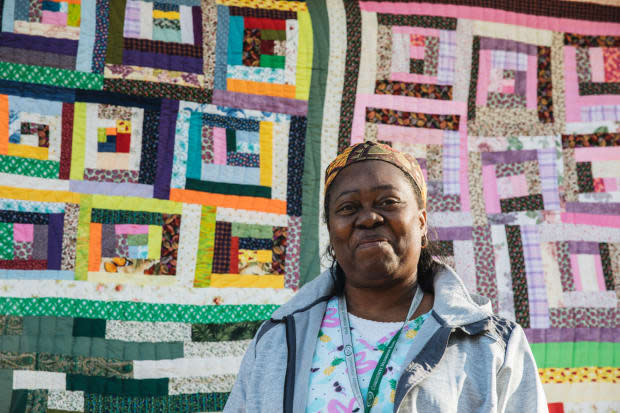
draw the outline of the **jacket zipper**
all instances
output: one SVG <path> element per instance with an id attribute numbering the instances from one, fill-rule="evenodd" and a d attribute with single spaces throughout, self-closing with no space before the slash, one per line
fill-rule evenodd
<path id="1" fill-rule="evenodd" d="M 288 354 L 287 355 L 287 366 L 285 378 L 283 405 L 283 413 L 293 413 L 294 390 L 295 384 L 296 354 L 296 333 L 294 315 L 287 315 L 284 319 L 286 330 L 286 337 Z"/>

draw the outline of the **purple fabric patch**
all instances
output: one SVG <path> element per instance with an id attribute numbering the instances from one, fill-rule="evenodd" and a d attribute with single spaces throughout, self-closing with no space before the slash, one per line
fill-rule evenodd
<path id="1" fill-rule="evenodd" d="M 159 129 L 159 140 L 157 158 L 157 170 L 155 179 L 154 198 L 163 199 L 168 199 L 170 192 L 170 185 L 172 170 L 174 150 L 174 144 L 176 121 L 179 109 L 179 102 L 175 100 L 162 99 Z"/>
<path id="2" fill-rule="evenodd" d="M 600 252 L 598 243 L 594 242 L 571 241 L 567 241 L 569 248 L 569 252 L 572 254 L 581 254 L 598 255 Z"/>
<path id="3" fill-rule="evenodd" d="M 48 260 L 48 225 L 38 225 L 34 224 L 33 256 L 33 260 Z M 48 217 L 51 217 L 51 213 Z"/>
<path id="4" fill-rule="evenodd" d="M 578 213 L 595 214 L 620 215 L 620 203 L 596 203 L 574 202 L 566 202 L 565 209 L 566 207 L 566 212 Z"/>
<path id="5" fill-rule="evenodd" d="M 59 213 L 57 214 L 50 214 L 49 217 L 47 244 L 47 268 L 50 270 L 60 270 L 61 268 L 63 234 L 64 220 L 64 213 Z"/>
<path id="6" fill-rule="evenodd" d="M 202 18 L 201 16 L 202 12 L 200 6 L 196 6 L 192 8 L 193 28 L 194 38 L 194 45 L 202 47 Z"/>
<path id="7" fill-rule="evenodd" d="M 4 32 L 0 33 L 0 47 L 9 47 L 35 51 L 75 56 L 77 55 L 78 45 L 78 41 L 65 39 L 50 38 L 39 36 L 33 36 Z"/>
<path id="8" fill-rule="evenodd" d="M 112 224 L 102 224 L 102 244 L 101 249 L 102 257 L 115 257 L 116 245 L 116 239 L 115 226 Z"/>
<path id="9" fill-rule="evenodd" d="M 480 37 L 480 50 L 497 50 L 512 51 L 516 52 L 530 55 L 537 56 L 537 46 L 511 40 L 491 38 L 485 37 Z"/>
<path id="10" fill-rule="evenodd" d="M 213 93 L 212 103 L 215 104 L 235 108 L 251 109 L 270 112 L 282 113 L 300 116 L 307 116 L 308 104 L 306 101 L 294 99 L 268 96 L 246 94 L 216 89 Z"/>
<path id="11" fill-rule="evenodd" d="M 552 328 L 538 329 L 528 328 L 524 329 L 527 338 L 530 343 L 568 342 L 588 341 L 599 342 L 620 342 L 620 328 L 586 328 L 580 327 L 578 328 Z"/>
<path id="12" fill-rule="evenodd" d="M 519 151 L 509 151 L 487 152 L 482 152 L 481 157 L 483 165 L 490 165 L 502 163 L 516 163 L 529 161 L 533 161 L 537 160 L 537 150 L 521 150 Z"/>
<path id="13" fill-rule="evenodd" d="M 434 230 L 437 234 L 439 240 L 473 240 L 472 227 L 435 227 Z"/>
<path id="14" fill-rule="evenodd" d="M 515 89 L 514 93 L 517 95 L 521 96 L 526 97 L 526 90 L 527 82 L 526 77 L 527 79 L 527 73 L 523 71 L 516 71 L 515 76 Z M 533 76 L 533 73 L 529 75 Z"/>
<path id="15" fill-rule="evenodd" d="M 203 62 L 202 58 L 197 58 L 156 53 L 125 49 L 123 52 L 123 65 L 128 65 L 143 66 L 168 70 L 197 73 L 203 73 Z"/>

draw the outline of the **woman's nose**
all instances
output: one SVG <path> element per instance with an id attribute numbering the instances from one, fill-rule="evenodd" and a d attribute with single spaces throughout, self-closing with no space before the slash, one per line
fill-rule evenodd
<path id="1" fill-rule="evenodd" d="M 359 212 L 358 217 L 356 221 L 357 226 L 368 228 L 374 227 L 378 224 L 383 222 L 383 217 L 371 208 L 362 208 Z"/>

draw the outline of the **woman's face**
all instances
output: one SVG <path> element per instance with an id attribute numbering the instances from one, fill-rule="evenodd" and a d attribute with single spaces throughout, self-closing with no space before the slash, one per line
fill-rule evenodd
<path id="1" fill-rule="evenodd" d="M 338 262 L 343 269 L 348 283 L 356 287 L 387 287 L 406 281 L 415 282 L 417 274 L 417 268 L 421 247 L 421 238 L 426 232 L 426 211 L 418 207 L 412 185 L 403 172 L 392 164 L 382 161 L 370 160 L 353 164 L 347 167 L 337 176 L 330 190 L 328 226 L 330 240 Z"/>

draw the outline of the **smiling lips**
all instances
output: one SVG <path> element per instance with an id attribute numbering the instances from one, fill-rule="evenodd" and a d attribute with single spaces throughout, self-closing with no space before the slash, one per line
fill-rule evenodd
<path id="1" fill-rule="evenodd" d="M 370 248 L 379 246 L 383 243 L 387 243 L 387 240 L 384 238 L 370 238 L 368 239 L 364 239 L 359 242 L 357 246 L 358 249 Z"/>

